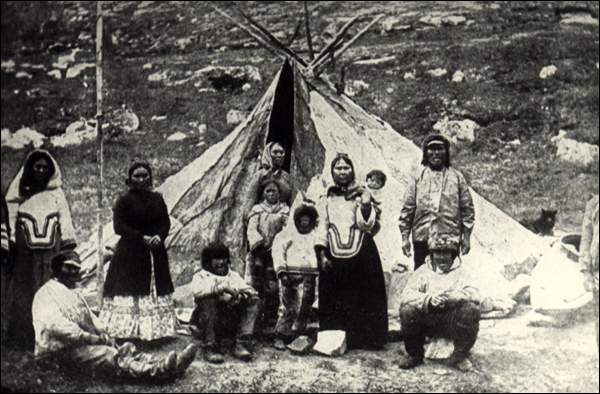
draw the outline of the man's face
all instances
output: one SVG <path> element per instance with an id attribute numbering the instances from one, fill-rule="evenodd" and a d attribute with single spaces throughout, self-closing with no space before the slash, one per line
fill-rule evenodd
<path id="1" fill-rule="evenodd" d="M 453 254 L 451 250 L 436 250 L 432 252 L 432 263 L 434 267 L 445 273 L 449 272 L 454 262 L 453 258 Z"/>
<path id="2" fill-rule="evenodd" d="M 34 162 L 32 167 L 33 177 L 36 182 L 41 183 L 47 181 L 51 169 L 50 164 L 46 158 L 40 158 Z"/>
<path id="3" fill-rule="evenodd" d="M 277 144 L 272 147 L 271 151 L 271 155 L 272 161 L 274 167 L 279 168 L 283 166 L 283 164 L 285 157 L 285 150 L 279 145 Z"/>
<path id="4" fill-rule="evenodd" d="M 427 147 L 427 151 L 428 163 L 431 168 L 438 169 L 443 167 L 447 156 L 447 150 L 443 144 L 435 144 Z"/>
<path id="5" fill-rule="evenodd" d="M 309 233 L 312 227 L 312 219 L 310 216 L 306 215 L 301 215 L 298 221 L 298 229 L 301 234 L 304 234 Z"/>
<path id="6" fill-rule="evenodd" d="M 275 204 L 280 201 L 279 200 L 279 190 L 278 188 L 275 184 L 271 183 L 265 187 L 263 194 L 264 199 L 270 204 Z"/>
<path id="7" fill-rule="evenodd" d="M 211 264 L 213 272 L 214 273 L 218 275 L 227 275 L 228 271 L 228 266 L 229 262 L 227 258 L 214 258 L 212 259 L 211 260 Z"/>
<path id="8" fill-rule="evenodd" d="M 68 288 L 71 289 L 75 288 L 78 281 L 79 277 L 80 268 L 69 261 L 65 261 L 62 265 L 58 278 L 59 281 Z"/>
<path id="9" fill-rule="evenodd" d="M 374 176 L 370 176 L 368 177 L 367 178 L 367 187 L 370 189 L 374 190 L 378 190 L 382 188 L 383 187 L 383 183 L 376 177 Z"/>
<path id="10" fill-rule="evenodd" d="M 352 168 L 349 163 L 342 159 L 335 164 L 333 168 L 333 176 L 335 183 L 342 186 L 346 186 L 351 183 L 353 176 L 353 172 Z"/>

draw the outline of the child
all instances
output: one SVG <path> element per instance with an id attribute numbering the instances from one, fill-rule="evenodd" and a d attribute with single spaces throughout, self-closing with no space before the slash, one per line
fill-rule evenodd
<path id="1" fill-rule="evenodd" d="M 281 231 L 285 224 L 289 215 L 289 207 L 280 201 L 280 192 L 278 183 L 272 179 L 267 179 L 261 185 L 262 203 L 253 206 L 248 218 L 247 235 L 249 246 L 249 255 L 247 259 L 247 279 L 250 285 L 256 289 L 262 302 L 263 322 L 268 323 L 276 318 L 278 303 L 278 287 L 273 265 L 273 260 L 271 254 L 271 247 L 275 235 Z"/>
<path id="2" fill-rule="evenodd" d="M 467 274 L 461 266 L 460 259 L 457 260 L 459 244 L 458 237 L 446 234 L 429 236 L 428 245 L 431 254 L 426 257 L 426 264 L 417 269 L 410 278 L 402 295 L 400 318 L 403 329 L 405 347 L 409 357 L 401 361 L 399 366 L 403 369 L 410 369 L 423 364 L 425 336 L 440 337 L 454 340 L 454 353 L 445 361 L 449 366 L 456 367 L 467 357 L 477 338 L 479 328 L 480 310 L 479 306 L 480 300 L 479 291 L 471 285 Z"/>
<path id="3" fill-rule="evenodd" d="M 318 214 L 314 204 L 303 202 L 294 212 L 294 226 L 289 226 L 275 238 L 273 245 L 273 258 L 274 266 L 279 282 L 279 295 L 280 299 L 279 316 L 276 327 L 277 338 L 273 346 L 279 350 L 285 350 L 286 344 L 290 342 L 297 336 L 306 330 L 310 311 L 315 299 L 315 284 L 318 271 L 318 266 L 315 249 L 316 235 L 315 230 Z"/>
<path id="4" fill-rule="evenodd" d="M 230 255 L 227 247 L 219 243 L 215 243 L 202 250 L 202 269 L 194 275 L 191 285 L 195 300 L 196 306 L 191 318 L 191 322 L 195 336 L 205 341 L 205 361 L 212 363 L 220 363 L 224 361 L 221 348 L 221 340 L 233 336 L 236 340 L 236 345 L 233 351 L 234 357 L 248 362 L 253 358 L 248 346 L 253 337 L 254 327 L 259 311 L 260 300 L 255 289 L 246 283 L 238 273 L 229 269 Z"/>
<path id="5" fill-rule="evenodd" d="M 383 197 L 382 190 L 386 183 L 387 178 L 385 174 L 380 170 L 375 169 L 369 172 L 366 177 L 366 190 L 371 194 L 373 206 L 376 212 L 377 218 L 377 225 L 370 231 L 374 236 L 378 233 L 381 227 L 381 216 L 382 210 L 381 205 Z"/>

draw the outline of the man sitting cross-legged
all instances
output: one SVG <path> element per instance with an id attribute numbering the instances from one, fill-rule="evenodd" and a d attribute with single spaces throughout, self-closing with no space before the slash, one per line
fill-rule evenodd
<path id="1" fill-rule="evenodd" d="M 205 360 L 211 363 L 220 363 L 224 361 L 221 348 L 221 339 L 235 338 L 236 342 L 233 352 L 233 356 L 244 361 L 249 361 L 253 358 L 249 346 L 253 337 L 256 320 L 260 311 L 260 299 L 256 290 L 246 283 L 239 274 L 229 268 L 230 256 L 228 248 L 220 243 L 216 243 L 209 246 L 202 251 L 202 269 L 194 275 L 191 286 L 195 298 L 196 306 L 190 321 L 194 335 L 205 342 Z"/>
<path id="2" fill-rule="evenodd" d="M 465 360 L 476 341 L 479 328 L 480 311 L 479 306 L 479 291 L 469 284 L 469 280 L 458 259 L 458 239 L 444 235 L 434 235 L 429 238 L 430 255 L 426 259 L 427 264 L 417 269 L 409 280 L 403 293 L 400 311 L 400 317 L 406 350 L 409 357 L 399 363 L 400 368 L 409 369 L 423 364 L 425 336 L 440 337 L 454 340 L 454 352 L 446 361 L 447 365 L 455 367 Z"/>
<path id="3" fill-rule="evenodd" d="M 79 277 L 80 263 L 76 256 L 58 254 L 51 262 L 53 278 L 40 288 L 33 299 L 32 314 L 35 333 L 35 356 L 53 356 L 61 363 L 92 374 L 101 374 L 107 377 L 130 378 L 146 381 L 155 379 L 159 380 L 173 378 L 183 373 L 194 359 L 197 349 L 197 345 L 189 345 L 182 353 L 170 352 L 165 358 L 158 358 L 151 355 L 138 352 L 132 343 L 125 343 L 119 347 L 105 332 L 96 316 L 92 313 L 85 300 L 75 288 Z"/>

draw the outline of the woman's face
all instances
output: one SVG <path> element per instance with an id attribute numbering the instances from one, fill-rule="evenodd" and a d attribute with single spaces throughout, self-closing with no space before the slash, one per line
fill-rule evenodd
<path id="1" fill-rule="evenodd" d="M 130 180 L 130 188 L 137 190 L 149 189 L 151 180 L 150 175 L 147 169 L 143 167 L 138 167 L 132 172 Z"/>
<path id="2" fill-rule="evenodd" d="M 353 170 L 349 163 L 342 159 L 334 165 L 333 170 L 333 178 L 335 183 L 342 186 L 346 186 L 352 182 L 354 175 Z"/>
<path id="3" fill-rule="evenodd" d="M 271 183 L 265 187 L 263 194 L 263 198 L 270 204 L 275 204 L 280 201 L 279 200 L 280 193 L 278 188 L 275 184 Z"/>
<path id="4" fill-rule="evenodd" d="M 47 182 L 50 175 L 51 166 L 48 160 L 44 158 L 40 158 L 33 163 L 32 170 L 32 177 L 36 183 L 40 183 Z"/>
<path id="5" fill-rule="evenodd" d="M 272 162 L 274 167 L 279 168 L 283 166 L 284 158 L 285 160 L 285 151 L 282 146 L 278 144 L 274 144 L 271 150 L 271 154 Z"/>

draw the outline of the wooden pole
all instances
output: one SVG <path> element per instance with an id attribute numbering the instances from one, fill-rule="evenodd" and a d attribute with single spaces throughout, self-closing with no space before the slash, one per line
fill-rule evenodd
<path id="1" fill-rule="evenodd" d="M 309 59 L 312 63 L 315 57 L 312 41 L 311 33 L 310 29 L 309 12 L 308 8 L 307 1 L 302 2 L 304 6 L 305 20 L 305 25 L 307 42 L 309 53 Z"/>
<path id="2" fill-rule="evenodd" d="M 257 42 L 276 56 L 285 59 L 286 55 L 266 41 L 256 33 L 250 29 L 240 23 L 238 23 L 235 19 L 225 12 L 217 7 L 211 4 L 208 5 L 218 13 L 228 19 L 244 32 L 245 32 L 257 41 Z"/>
<path id="3" fill-rule="evenodd" d="M 360 17 L 360 15 L 354 17 L 344 25 L 336 35 L 321 51 L 313 60 L 309 65 L 309 68 L 314 68 L 322 59 L 327 57 L 328 52 L 337 45 L 346 33 L 350 28 Z"/>
<path id="4" fill-rule="evenodd" d="M 363 35 L 376 23 L 384 16 L 380 15 L 370 23 L 364 28 L 360 31 L 349 41 L 341 48 L 335 52 L 331 51 L 332 57 L 330 58 L 324 57 L 319 61 L 311 63 L 311 67 L 315 76 L 318 76 L 322 70 L 324 65 L 329 61 L 333 60 L 340 57 L 351 45 Z"/>
<path id="5" fill-rule="evenodd" d="M 238 10 L 242 16 L 258 33 L 263 35 L 274 47 L 280 50 L 288 56 L 297 61 L 301 66 L 305 67 L 307 64 L 295 53 L 278 40 L 277 38 L 272 35 L 269 31 L 248 15 L 243 12 L 240 7 Z"/>
<path id="6" fill-rule="evenodd" d="M 96 42 L 96 108 L 97 153 L 98 169 L 97 202 L 98 207 L 97 214 L 98 238 L 98 248 L 97 253 L 98 257 L 97 270 L 97 285 L 98 305 L 101 309 L 103 298 L 104 276 L 104 262 L 102 214 L 103 210 L 103 185 L 104 181 L 103 154 L 103 131 L 102 127 L 103 113 L 103 70 L 102 66 L 103 56 L 102 50 L 103 38 L 103 26 L 102 1 L 97 1 Z"/>

